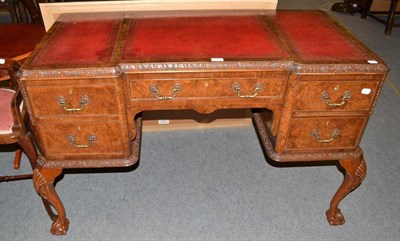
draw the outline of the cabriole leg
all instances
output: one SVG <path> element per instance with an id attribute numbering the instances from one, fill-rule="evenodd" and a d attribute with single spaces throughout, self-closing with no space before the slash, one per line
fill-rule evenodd
<path id="1" fill-rule="evenodd" d="M 33 183 L 36 190 L 45 201 L 44 202 L 48 213 L 50 208 L 45 202 L 47 201 L 49 203 L 54 207 L 58 215 L 50 215 L 53 221 L 50 231 L 52 234 L 59 235 L 64 235 L 68 230 L 69 225 L 69 221 L 66 217 L 66 213 L 63 205 L 55 190 L 54 186 L 54 182 L 55 178 L 61 174 L 62 170 L 61 168 L 36 168 L 33 173 Z"/>
<path id="2" fill-rule="evenodd" d="M 362 155 L 357 159 L 347 159 L 339 161 L 340 165 L 344 168 L 345 172 L 345 176 L 343 181 L 341 185 L 333 197 L 329 208 L 326 213 L 327 218 L 330 225 L 341 225 L 345 223 L 345 220 L 338 206 L 341 200 L 349 193 L 360 185 L 364 179 L 366 174 L 366 170 L 367 170 L 365 161 Z"/>
<path id="3" fill-rule="evenodd" d="M 37 166 L 37 162 L 38 156 L 37 151 L 31 136 L 30 133 L 26 133 L 26 134 L 18 143 L 28 158 L 33 171 Z M 57 215 L 53 212 L 48 201 L 42 197 L 42 200 L 46 210 L 48 214 L 53 221 L 57 219 Z"/>

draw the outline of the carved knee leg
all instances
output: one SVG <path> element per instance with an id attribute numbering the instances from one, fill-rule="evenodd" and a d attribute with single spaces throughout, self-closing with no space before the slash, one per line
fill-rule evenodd
<path id="1" fill-rule="evenodd" d="M 345 170 L 345 177 L 341 185 L 337 191 L 332 199 L 330 207 L 326 213 L 328 221 L 331 225 L 341 225 L 345 223 L 345 220 L 338 206 L 341 200 L 349 193 L 360 185 L 364 179 L 366 174 L 366 164 L 362 154 L 359 159 L 351 160 L 341 160 L 340 164 Z"/>
<path id="2" fill-rule="evenodd" d="M 56 177 L 61 174 L 62 170 L 58 168 L 50 169 L 40 168 L 42 169 L 36 168 L 33 173 L 33 183 L 36 190 L 41 196 L 44 199 L 53 206 L 56 210 L 58 215 L 52 217 L 55 218 L 51 227 L 50 231 L 52 234 L 61 235 L 65 234 L 68 230 L 69 222 L 66 217 L 66 213 L 63 205 L 55 190 L 53 183 Z"/>

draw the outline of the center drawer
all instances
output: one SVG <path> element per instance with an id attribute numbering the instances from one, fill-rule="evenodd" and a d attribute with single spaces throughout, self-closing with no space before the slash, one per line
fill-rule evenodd
<path id="1" fill-rule="evenodd" d="M 258 98 L 279 99 L 282 97 L 286 79 L 286 75 L 276 75 L 261 77 L 240 77 L 218 78 L 171 78 L 167 79 L 155 78 L 138 78 L 128 75 L 129 91 L 131 100 L 143 99 L 152 100 L 166 100 L 179 99 L 202 98 Z"/>

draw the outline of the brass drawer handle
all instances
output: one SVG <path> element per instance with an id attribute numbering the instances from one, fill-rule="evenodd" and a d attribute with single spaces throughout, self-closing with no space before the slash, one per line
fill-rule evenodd
<path id="1" fill-rule="evenodd" d="M 157 85 L 151 85 L 149 89 L 151 94 L 155 95 L 155 98 L 158 100 L 171 100 L 175 98 L 176 98 L 176 94 L 181 91 L 181 86 L 179 84 L 175 84 L 172 90 L 172 96 L 160 96 L 159 91 L 157 87 Z"/>
<path id="2" fill-rule="evenodd" d="M 87 148 L 91 147 L 93 142 L 96 141 L 96 135 L 93 134 L 89 135 L 88 140 L 88 144 L 76 144 L 76 142 L 75 138 L 73 134 L 69 134 L 67 137 L 68 141 L 70 142 L 73 147 L 78 148 Z"/>
<path id="3" fill-rule="evenodd" d="M 332 133 L 330 139 L 320 139 L 320 137 L 319 133 L 317 129 L 313 129 L 311 133 L 312 137 L 319 143 L 329 143 L 333 141 L 339 137 L 340 131 L 338 128 L 335 128 Z"/>
<path id="4" fill-rule="evenodd" d="M 351 92 L 349 91 L 345 91 L 343 95 L 342 100 L 340 103 L 329 103 L 330 99 L 329 93 L 327 91 L 323 91 L 325 92 L 322 92 L 321 97 L 324 102 L 326 106 L 331 107 L 339 107 L 343 106 L 349 101 L 351 96 Z"/>
<path id="5" fill-rule="evenodd" d="M 238 97 L 241 98 L 247 98 L 245 99 L 251 98 L 255 98 L 258 94 L 258 92 L 262 90 L 262 84 L 260 83 L 256 83 L 255 87 L 254 94 L 248 95 L 242 95 L 241 93 L 241 89 L 239 83 L 234 83 L 232 87 L 233 91 L 236 92 Z"/>
<path id="6" fill-rule="evenodd" d="M 67 102 L 63 96 L 59 96 L 57 99 L 58 104 L 63 107 L 64 110 L 68 112 L 75 112 L 82 111 L 86 105 L 88 105 L 90 101 L 88 96 L 85 95 L 81 97 L 80 105 L 81 106 L 77 108 L 75 107 L 70 108 L 66 106 L 69 104 Z"/>

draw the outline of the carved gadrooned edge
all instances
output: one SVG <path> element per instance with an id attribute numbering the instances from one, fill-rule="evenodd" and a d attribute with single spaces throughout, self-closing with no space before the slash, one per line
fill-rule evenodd
<path id="1" fill-rule="evenodd" d="M 62 161 L 58 160 L 52 161 L 54 160 L 47 160 L 44 165 L 44 167 L 49 168 L 53 168 L 57 167 L 62 168 L 93 168 L 114 167 L 122 167 L 134 165 L 138 160 L 137 156 L 133 155 L 132 154 L 129 158 L 119 159 L 114 159 L 96 160 L 98 159 L 92 160 L 64 160 Z"/>
<path id="2" fill-rule="evenodd" d="M 159 63 L 134 63 L 120 64 L 121 71 L 156 71 L 179 70 L 209 70 L 242 69 L 280 69 L 289 70 L 294 68 L 294 63 L 290 61 L 226 61 L 222 62 L 181 62 Z"/>
<path id="3" fill-rule="evenodd" d="M 295 64 L 295 66 L 294 71 L 298 73 L 346 73 L 353 72 L 362 73 L 366 72 L 373 73 L 385 73 L 388 71 L 388 67 L 386 65 L 382 64 L 354 64 L 348 63 L 350 64 Z"/>
<path id="4" fill-rule="evenodd" d="M 294 69 L 293 62 L 285 61 L 276 62 L 270 61 L 271 62 L 257 61 L 249 61 L 241 62 L 233 61 L 231 62 L 191 62 L 169 63 L 143 63 L 121 64 L 116 67 L 79 68 L 73 68 L 45 70 L 41 69 L 35 70 L 24 69 L 20 71 L 19 76 L 25 78 L 43 78 L 76 77 L 87 77 L 110 76 L 117 76 L 123 72 L 128 71 L 155 71 L 178 70 L 207 70 L 252 69 L 274 69 L 289 70 Z"/>
<path id="5" fill-rule="evenodd" d="M 159 71 L 178 70 L 182 71 L 197 70 L 229 70 L 233 69 L 240 70 L 245 70 L 249 69 L 253 70 L 257 69 L 274 70 L 287 70 L 299 73 L 334 73 L 363 72 L 380 72 L 384 73 L 388 71 L 387 65 L 381 64 L 300 64 L 290 61 L 227 61 L 223 62 L 181 62 L 159 63 L 127 63 L 114 67 L 73 68 L 57 69 L 49 69 L 45 70 L 41 69 L 22 69 L 19 74 L 20 77 L 27 78 L 84 77 L 113 76 L 117 76 L 123 72 L 128 71 Z"/>
<path id="6" fill-rule="evenodd" d="M 136 122 L 137 135 L 132 145 L 132 154 L 129 158 L 113 159 L 105 159 L 83 160 L 47 160 L 41 156 L 38 159 L 38 163 L 42 166 L 48 168 L 56 168 L 54 167 L 63 168 L 92 168 L 115 167 L 124 167 L 131 166 L 137 163 L 139 159 L 140 155 L 140 150 L 142 131 L 142 119 L 138 118 Z"/>
<path id="7" fill-rule="evenodd" d="M 76 68 L 54 69 L 37 69 L 39 70 L 31 69 L 22 69 L 18 75 L 22 78 L 53 78 L 58 77 L 56 78 L 69 77 L 85 77 L 114 76 L 114 77 L 119 75 L 121 71 L 118 67 L 97 67 L 95 68 Z"/>
<path id="8" fill-rule="evenodd" d="M 313 153 L 279 153 L 275 152 L 272 144 L 267 130 L 263 121 L 261 114 L 257 113 L 253 113 L 253 119 L 258 133 L 262 142 L 262 145 L 266 152 L 269 158 L 275 161 L 280 162 L 289 162 L 312 161 L 340 160 L 345 159 L 355 159 L 359 158 L 362 154 L 362 150 L 358 147 L 352 151 L 329 152 Z"/>
<path id="9" fill-rule="evenodd" d="M 235 61 L 229 62 L 199 62 L 155 63 L 137 63 L 121 64 L 115 67 L 107 67 L 85 68 L 46 69 L 22 69 L 19 74 L 20 77 L 27 78 L 43 78 L 76 77 L 87 77 L 110 76 L 117 76 L 126 71 L 155 71 L 178 70 L 209 70 L 252 69 L 274 69 L 289 70 L 294 69 L 293 62 L 287 61 L 245 61 L 241 62 Z"/>

